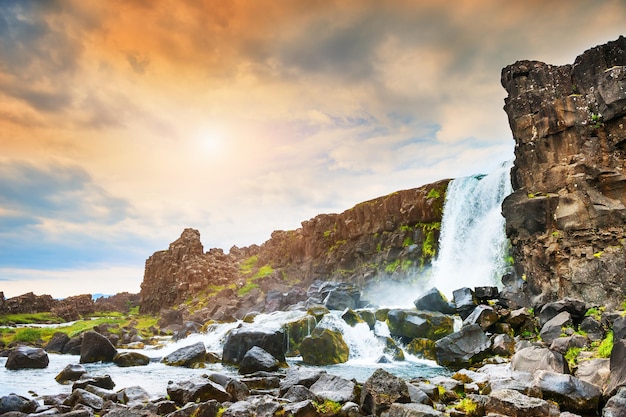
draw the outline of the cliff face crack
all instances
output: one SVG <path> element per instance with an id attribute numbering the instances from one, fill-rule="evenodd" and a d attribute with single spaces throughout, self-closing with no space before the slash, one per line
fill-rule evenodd
<path id="1" fill-rule="evenodd" d="M 512 181 L 515 191 L 503 204 L 507 234 L 511 238 L 517 273 L 528 277 L 530 288 L 537 303 L 553 300 L 565 294 L 599 304 L 620 304 L 625 297 L 626 279 L 626 209 L 626 186 L 623 174 L 626 163 L 624 158 L 626 99 L 625 82 L 626 38 L 621 37 L 615 41 L 590 49 L 578 57 L 572 65 L 554 66 L 535 61 L 521 61 L 503 69 L 501 82 L 508 93 L 504 106 L 516 144 Z M 558 204 L 547 204 L 525 190 L 540 190 Z M 549 253 L 559 252 L 564 255 L 546 263 Z"/>

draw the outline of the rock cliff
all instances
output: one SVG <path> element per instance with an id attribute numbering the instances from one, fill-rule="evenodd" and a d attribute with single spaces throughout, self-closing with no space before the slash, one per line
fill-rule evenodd
<path id="1" fill-rule="evenodd" d="M 232 247 L 227 255 L 220 248 L 204 253 L 198 230 L 186 229 L 178 240 L 172 243 L 168 250 L 156 252 L 147 261 L 142 285 L 140 311 L 147 313 L 156 313 L 165 308 L 173 307 L 201 293 L 208 295 L 230 288 L 238 291 L 239 297 L 259 287 L 264 294 L 273 291 L 286 292 L 294 286 L 306 288 L 317 279 L 351 282 L 362 287 L 381 278 L 404 280 L 411 277 L 416 270 L 429 263 L 436 252 L 446 188 L 449 180 L 444 180 L 418 188 L 400 191 L 361 203 L 339 214 L 323 214 L 302 223 L 302 227 L 295 230 L 273 232 L 270 239 L 261 245 L 242 248 Z M 259 294 L 253 292 L 256 298 L 250 303 L 257 304 Z"/>
<path id="2" fill-rule="evenodd" d="M 503 203 L 503 213 L 506 219 L 507 233 L 512 243 L 517 272 L 526 279 L 529 291 L 536 304 L 568 296 L 582 299 L 600 305 L 621 303 L 625 299 L 626 279 L 626 252 L 624 246 L 626 234 L 626 177 L 624 173 L 626 150 L 626 38 L 621 37 L 615 41 L 590 49 L 578 57 L 572 65 L 555 66 L 535 61 L 520 61 L 503 69 L 501 81 L 508 94 L 504 106 L 515 141 L 515 162 L 512 174 L 514 193 Z"/>

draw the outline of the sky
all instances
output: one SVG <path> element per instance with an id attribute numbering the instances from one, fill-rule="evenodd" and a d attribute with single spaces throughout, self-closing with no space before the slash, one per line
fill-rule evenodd
<path id="1" fill-rule="evenodd" d="M 166 249 L 188 226 L 200 230 L 205 250 L 264 243 L 274 230 L 298 229 L 300 223 L 322 213 L 339 213 L 362 201 L 443 179 L 490 172 L 500 163 L 513 158 L 514 144 L 502 106 L 506 94 L 500 84 L 500 69 L 518 60 L 531 59 L 560 65 L 570 63 L 584 50 L 626 34 L 626 3 L 622 0 L 505 1 L 349 0 L 259 0 L 199 1 L 157 0 L 57 1 L 1 0 L 0 5 L 0 289 L 7 298 L 31 291 L 61 297 L 85 293 L 139 292 L 146 259 L 156 251 Z"/>

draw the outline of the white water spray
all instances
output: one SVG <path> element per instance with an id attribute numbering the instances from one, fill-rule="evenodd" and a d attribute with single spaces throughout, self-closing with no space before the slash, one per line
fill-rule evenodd
<path id="1" fill-rule="evenodd" d="M 463 287 L 470 287 L 490 285 L 500 285 L 500 279 L 509 267 L 506 260 L 509 244 L 505 234 L 505 220 L 501 214 L 501 206 L 505 197 L 512 193 L 510 174 L 512 162 L 508 161 L 486 176 L 473 176 L 456 179 L 450 182 L 447 190 L 443 213 L 442 226 L 439 242 L 439 252 L 434 262 L 430 283 L 451 298 L 453 290 Z"/>

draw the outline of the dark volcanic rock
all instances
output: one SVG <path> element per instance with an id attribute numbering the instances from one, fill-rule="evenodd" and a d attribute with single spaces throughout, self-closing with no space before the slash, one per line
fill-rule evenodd
<path id="1" fill-rule="evenodd" d="M 62 384 L 71 381 L 75 381 L 81 378 L 87 372 L 84 366 L 77 364 L 69 364 L 54 378 L 57 382 Z"/>
<path id="2" fill-rule="evenodd" d="M 437 340 L 453 332 L 454 324 L 452 316 L 436 312 L 428 311 L 419 311 L 399 309 L 389 310 L 387 317 L 387 322 L 389 329 L 391 335 L 408 338 L 425 338 L 433 340 Z"/>
<path id="3" fill-rule="evenodd" d="M 11 412 L 30 413 L 34 413 L 38 406 L 37 402 L 15 394 L 11 394 L 0 398 L 0 414 L 3 414 Z"/>
<path id="4" fill-rule="evenodd" d="M 61 332 L 56 332 L 51 338 L 47 344 L 46 343 L 45 349 L 47 352 L 58 353 L 62 353 L 66 345 L 70 340 L 69 336 L 65 333 Z"/>
<path id="5" fill-rule="evenodd" d="M 183 347 L 171 353 L 163 358 L 161 361 L 167 365 L 174 366 L 192 367 L 205 361 L 206 355 L 206 348 L 203 342 L 197 342 L 195 344 Z"/>
<path id="6" fill-rule="evenodd" d="M 489 339 L 478 324 L 473 324 L 468 326 L 464 326 L 461 330 L 438 340 L 435 345 L 437 363 L 441 365 L 453 368 L 459 368 L 479 361 L 483 359 L 488 355 L 491 344 Z"/>
<path id="7" fill-rule="evenodd" d="M 226 338 L 223 348 L 222 360 L 224 363 L 238 365 L 249 350 L 254 346 L 260 347 L 282 363 L 286 361 L 285 356 L 284 333 L 282 330 L 274 330 L 259 328 L 255 328 L 252 326 L 244 326 L 230 331 Z"/>
<path id="8" fill-rule="evenodd" d="M 80 363 L 107 362 L 111 362 L 117 353 L 116 349 L 106 337 L 93 331 L 84 332 L 81 345 L 80 356 Z"/>
<path id="9" fill-rule="evenodd" d="M 257 346 L 253 346 L 244 356 L 239 365 L 239 372 L 242 374 L 251 374 L 258 371 L 269 371 L 267 372 L 275 371 L 279 368 L 280 362 L 265 350 Z"/>
<path id="10" fill-rule="evenodd" d="M 143 366 L 147 365 L 151 362 L 149 357 L 138 352 L 120 352 L 113 358 L 113 362 L 118 366 L 122 367 Z"/>
<path id="11" fill-rule="evenodd" d="M 383 411 L 388 410 L 393 403 L 407 403 L 411 402 L 408 385 L 404 380 L 384 370 L 379 368 L 366 381 L 361 390 L 360 406 L 363 412 L 374 415 L 380 415 Z"/>
<path id="12" fill-rule="evenodd" d="M 532 346 L 530 347 L 524 348 L 516 352 L 511 359 L 511 369 L 518 371 L 532 373 L 539 370 L 548 370 L 560 373 L 569 373 L 569 368 L 562 354 L 550 350 L 546 348 Z"/>
<path id="13" fill-rule="evenodd" d="M 463 320 L 468 317 L 477 305 L 478 303 L 473 291 L 469 288 L 465 287 L 453 291 L 453 298 L 457 313 L 458 313 Z"/>
<path id="14" fill-rule="evenodd" d="M 413 302 L 417 310 L 421 310 L 438 312 L 446 314 L 455 314 L 455 308 L 445 297 L 437 288 L 432 288 L 426 292 L 419 297 Z"/>
<path id="15" fill-rule="evenodd" d="M 539 371 L 534 374 L 533 387 L 542 393 L 542 399 L 554 401 L 559 404 L 561 410 L 569 411 L 584 414 L 593 414 L 597 412 L 601 395 L 600 389 L 596 386 L 580 380 L 570 375 L 545 371 Z"/>
<path id="16" fill-rule="evenodd" d="M 626 177 L 624 173 L 626 133 L 624 126 L 626 119 L 626 38 L 621 37 L 615 41 L 592 48 L 576 58 L 574 65 L 554 66 L 535 61 L 520 61 L 503 69 L 501 81 L 509 96 L 505 100 L 505 109 L 515 141 L 515 163 L 512 174 L 514 193 L 503 202 L 507 234 L 511 240 L 517 275 L 526 277 L 529 292 L 540 304 L 567 296 L 578 298 L 596 305 L 620 305 L 626 293 L 626 261 L 624 243 L 626 227 Z"/>
<path id="17" fill-rule="evenodd" d="M 315 365 L 328 365 L 342 363 L 346 362 L 349 357 L 349 349 L 340 332 L 324 328 L 316 327 L 310 335 L 304 338 L 300 346 L 300 351 L 304 363 Z"/>
<path id="18" fill-rule="evenodd" d="M 49 358 L 45 350 L 40 348 L 35 348 L 24 346 L 19 346 L 9 353 L 5 366 L 8 369 L 14 370 L 21 369 L 42 369 L 47 367 L 49 363 Z"/>
<path id="19" fill-rule="evenodd" d="M 204 401 L 215 400 L 221 402 L 230 401 L 231 397 L 222 386 L 208 379 L 204 378 L 194 377 L 188 380 L 175 383 L 175 382 L 168 383 L 167 392 L 171 400 L 182 406 L 188 402 Z"/>

